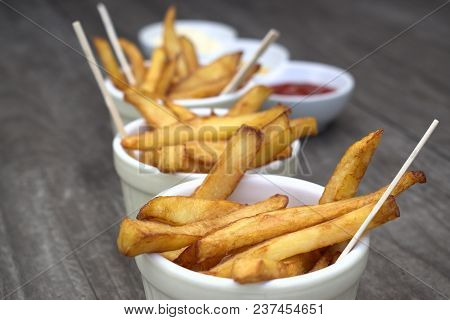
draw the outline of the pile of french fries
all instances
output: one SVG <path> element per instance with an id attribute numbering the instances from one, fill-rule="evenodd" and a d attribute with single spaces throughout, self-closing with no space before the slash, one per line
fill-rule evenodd
<path id="1" fill-rule="evenodd" d="M 271 92 L 270 88 L 263 86 L 255 86 L 243 95 L 231 108 L 226 116 L 213 115 L 205 117 L 198 116 L 185 107 L 178 105 L 165 98 L 164 106 L 135 92 L 126 92 L 125 99 L 136 106 L 151 127 L 150 130 L 122 138 L 122 146 L 126 149 L 139 151 L 138 159 L 142 162 L 151 165 L 166 173 L 183 172 L 206 173 L 210 171 L 226 148 L 229 139 L 244 124 L 261 130 L 261 146 L 252 163 L 252 168 L 258 168 L 276 160 L 280 160 L 290 157 L 292 152 L 291 144 L 296 140 L 304 137 L 317 134 L 317 121 L 312 117 L 288 119 L 290 108 L 283 105 L 276 105 L 264 111 L 259 110 Z"/>
<path id="2" fill-rule="evenodd" d="M 162 47 L 156 48 L 152 54 L 150 67 L 146 65 L 144 57 L 136 45 L 128 40 L 120 37 L 119 42 L 127 59 L 130 63 L 132 72 L 137 84 L 130 85 L 122 72 L 107 39 L 99 37 L 94 37 L 94 43 L 103 66 L 115 86 L 122 91 L 131 90 L 152 98 L 188 99 L 209 97 L 219 95 L 237 72 L 242 59 L 242 52 L 237 52 L 226 54 L 203 66 L 199 63 L 195 47 L 191 40 L 185 36 L 180 36 L 176 33 L 175 26 L 176 10 L 172 5 L 167 11 L 164 19 L 163 42 Z M 255 65 L 246 74 L 240 86 L 245 85 L 259 69 L 260 65 Z"/>
<path id="3" fill-rule="evenodd" d="M 231 278 L 240 283 L 253 283 L 272 279 L 296 276 L 326 268 L 335 262 L 340 253 L 340 244 L 352 238 L 386 188 L 361 196 L 356 196 L 357 190 L 384 131 L 379 130 L 369 134 L 349 147 L 337 165 L 317 205 L 307 205 L 288 208 L 288 196 L 276 194 L 260 202 L 249 204 L 238 203 L 228 200 L 247 169 L 251 169 L 263 147 L 263 134 L 261 128 L 244 125 L 235 131 L 204 181 L 190 196 L 177 196 L 157 197 L 142 207 L 136 219 L 125 218 L 121 224 L 117 242 L 121 254 L 131 257 L 146 253 L 158 253 L 177 264 L 189 269 L 220 277 Z M 370 224 L 369 230 L 399 217 L 399 210 L 394 198 L 416 183 L 426 183 L 424 172 L 417 171 L 406 173 Z"/>

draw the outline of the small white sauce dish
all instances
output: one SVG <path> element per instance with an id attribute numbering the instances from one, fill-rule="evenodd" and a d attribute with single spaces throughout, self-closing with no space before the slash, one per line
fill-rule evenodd
<path id="1" fill-rule="evenodd" d="M 269 78 L 262 79 L 255 78 L 255 82 L 270 86 L 287 83 L 311 83 L 319 86 L 324 85 L 334 89 L 334 91 L 327 93 L 306 96 L 300 95 L 290 95 L 272 94 L 266 103 L 266 107 L 279 102 L 292 107 L 291 117 L 299 117 L 312 116 L 317 119 L 319 131 L 322 130 L 344 110 L 349 100 L 354 89 L 354 79 L 351 74 L 340 68 L 326 64 L 303 61 L 291 61 L 286 63 L 274 74 Z"/>
<path id="2" fill-rule="evenodd" d="M 182 35 L 186 35 L 193 41 L 199 55 L 201 61 L 210 61 L 212 56 L 216 56 L 218 52 L 221 52 L 227 48 L 229 42 L 233 41 L 237 36 L 237 31 L 232 27 L 222 23 L 204 20 L 178 20 L 174 23 L 178 34 Z M 157 22 L 146 26 L 141 29 L 138 34 L 138 39 L 141 46 L 145 53 L 148 55 L 152 52 L 154 48 L 161 46 L 162 40 L 162 34 L 163 30 L 162 26 L 162 22 Z"/>
<path id="3" fill-rule="evenodd" d="M 340 262 L 318 271 L 303 275 L 251 284 L 242 285 L 230 279 L 216 277 L 192 271 L 179 266 L 166 259 L 158 254 L 146 254 L 138 256 L 135 259 L 142 276 L 146 297 L 148 299 L 269 299 L 273 300 L 336 299 L 355 299 L 359 282 L 367 263 L 369 238 L 365 236 L 363 243 L 358 243 L 352 251 Z M 259 201 L 278 193 L 289 195 L 289 206 L 295 206 L 307 204 L 316 204 L 323 191 L 323 187 L 313 183 L 297 179 L 272 175 L 246 175 L 231 196 L 230 200 L 248 203 Z M 158 196 L 190 195 L 199 186 L 203 179 L 198 179 L 180 184 L 163 192 Z"/>

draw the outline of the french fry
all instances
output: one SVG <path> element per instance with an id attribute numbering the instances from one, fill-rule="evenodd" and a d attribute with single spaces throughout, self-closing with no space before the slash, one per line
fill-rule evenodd
<path id="1" fill-rule="evenodd" d="M 189 74 L 187 65 L 183 55 L 182 54 L 182 47 L 178 37 L 175 30 L 176 9 L 175 6 L 170 6 L 167 11 L 163 22 L 164 26 L 163 35 L 163 45 L 170 58 L 174 61 L 176 73 L 179 78 L 185 78 Z"/>
<path id="2" fill-rule="evenodd" d="M 178 118 L 181 122 L 183 122 L 191 120 L 197 117 L 198 116 L 187 108 L 175 103 L 169 99 L 163 99 L 164 105 L 172 111 Z"/>
<path id="3" fill-rule="evenodd" d="M 334 262 L 340 254 L 340 252 L 335 250 L 333 245 L 332 247 L 327 248 L 323 254 L 313 267 L 308 272 L 312 272 L 320 270 L 327 267 L 332 264 L 334 263 Z"/>
<path id="4" fill-rule="evenodd" d="M 228 84 L 232 77 L 233 76 L 225 76 L 225 77 L 193 87 L 181 91 L 170 93 L 169 96 L 172 99 L 196 99 L 205 98 L 218 95 L 224 87 Z"/>
<path id="5" fill-rule="evenodd" d="M 166 96 L 167 92 L 168 91 L 171 84 L 172 78 L 174 77 L 176 70 L 177 63 L 177 59 L 175 57 L 174 59 L 170 59 L 166 64 L 164 70 L 163 68 L 162 74 L 158 82 L 156 89 L 156 94 L 160 95 L 161 96 Z"/>
<path id="6" fill-rule="evenodd" d="M 384 131 L 379 130 L 369 134 L 349 147 L 346 151 L 336 167 L 326 186 L 319 203 L 325 203 L 339 200 L 349 198 L 355 195 L 358 189 L 359 184 L 362 179 Z"/>
<path id="7" fill-rule="evenodd" d="M 308 136 L 314 136 L 318 134 L 317 122 L 316 118 L 312 117 L 302 117 L 304 118 L 299 118 L 291 119 L 290 122 L 290 126 L 294 132 L 294 136 L 301 138 Z"/>
<path id="8" fill-rule="evenodd" d="M 142 207 L 137 217 L 138 220 L 153 219 L 157 219 L 162 222 L 174 225 L 182 225 L 206 219 L 215 218 L 219 216 L 226 215 L 245 206 L 244 204 L 225 200 L 211 200 L 199 199 L 183 196 L 167 196 L 165 197 L 157 197 L 151 200 Z"/>
<path id="9" fill-rule="evenodd" d="M 151 221 L 132 220 L 126 217 L 121 224 L 117 241 L 118 248 L 121 253 L 127 256 L 134 256 L 145 253 L 170 251 L 179 249 L 188 245 L 203 236 L 207 233 L 222 227 L 234 221 L 261 213 L 286 207 L 288 200 L 287 196 L 275 195 L 263 201 L 254 204 L 248 205 L 227 215 L 211 219 L 207 219 L 193 223 L 180 226 L 173 226 Z"/>
<path id="10" fill-rule="evenodd" d="M 124 89 L 128 87 L 128 85 L 124 75 L 121 70 L 117 62 L 111 47 L 106 39 L 99 37 L 94 37 L 93 40 L 95 47 L 104 68 L 109 77 L 115 86 L 120 89 Z"/>
<path id="11" fill-rule="evenodd" d="M 239 64 L 243 52 L 234 52 L 236 53 L 227 54 L 215 60 L 209 64 L 198 68 L 195 72 L 185 79 L 181 81 L 171 88 L 170 96 L 180 96 L 182 92 L 188 91 L 207 84 L 216 82 L 223 79 L 230 79 L 235 73 Z"/>
<path id="12" fill-rule="evenodd" d="M 266 241 L 230 258 L 222 263 L 211 269 L 208 273 L 221 277 L 230 277 L 232 268 L 234 261 L 240 258 L 250 258 L 257 257 L 272 260 L 279 261 L 295 255 L 308 252 L 325 247 L 350 239 L 356 232 L 375 204 L 375 202 L 334 219 L 311 227 L 277 237 Z M 392 195 L 380 209 L 377 215 L 368 227 L 369 230 L 379 226 L 391 220 L 396 219 L 399 215 L 399 210 Z"/>
<path id="13" fill-rule="evenodd" d="M 144 59 L 140 51 L 135 44 L 128 40 L 124 38 L 119 38 L 119 43 L 123 50 L 127 58 L 130 63 L 133 74 L 136 80 L 137 85 L 140 85 L 144 78 L 145 72 L 145 68 Z"/>
<path id="14" fill-rule="evenodd" d="M 235 104 L 228 113 L 229 116 L 233 116 L 257 112 L 261 107 L 265 100 L 269 97 L 272 92 L 272 89 L 268 87 L 262 85 L 258 85 L 247 91 Z"/>
<path id="15" fill-rule="evenodd" d="M 192 140 L 207 141 L 211 141 L 228 140 L 243 124 L 257 128 L 262 128 L 288 110 L 288 107 L 281 105 L 277 105 L 268 110 L 257 113 L 234 117 L 214 117 L 198 120 L 197 119 L 191 124 L 176 124 L 149 131 L 136 135 L 130 135 L 123 138 L 121 142 L 122 146 L 127 149 L 149 150 L 159 148 L 163 146 L 182 144 Z"/>
<path id="16" fill-rule="evenodd" d="M 352 197 L 356 194 L 359 184 L 365 172 L 383 134 L 383 130 L 378 130 L 371 133 L 349 147 L 337 165 L 333 173 L 326 186 L 319 203 L 325 203 L 338 200 L 346 199 Z"/>
<path id="17" fill-rule="evenodd" d="M 151 64 L 140 87 L 141 90 L 153 93 L 157 92 L 157 87 L 160 80 L 161 79 L 168 60 L 167 54 L 163 48 L 157 48 L 152 52 Z"/>
<path id="18" fill-rule="evenodd" d="M 219 158 L 210 172 L 201 185 L 197 188 L 193 194 L 194 198 L 210 199 L 214 200 L 219 199 L 226 199 L 232 193 L 243 176 L 245 171 L 249 169 L 252 162 L 261 145 L 262 137 L 261 131 L 252 127 L 246 126 L 242 126 L 230 140 L 227 145 L 223 153 Z"/>
<path id="19" fill-rule="evenodd" d="M 189 158 L 186 153 L 184 145 L 173 145 L 171 146 L 165 146 L 158 150 L 158 156 L 157 165 L 158 169 L 162 172 L 169 173 L 181 172 L 202 173 L 208 173 L 212 166 L 202 163 L 196 162 Z"/>
<path id="20" fill-rule="evenodd" d="M 277 278 L 282 278 L 286 277 L 288 273 L 287 266 L 283 264 L 273 260 L 261 258 L 256 258 L 253 257 L 249 258 L 242 258 L 236 259 L 232 265 L 230 277 L 236 281 L 243 284 L 246 283 L 253 283 L 263 281 L 271 280 Z"/>
<path id="21" fill-rule="evenodd" d="M 183 260 L 186 264 L 184 266 L 190 268 L 206 259 L 216 256 L 224 257 L 232 251 L 245 246 L 253 245 L 272 238 L 318 224 L 338 217 L 358 209 L 376 201 L 381 197 L 386 187 L 384 187 L 370 194 L 358 197 L 320 205 L 304 206 L 295 207 L 274 211 L 237 221 L 223 228 L 209 234 L 197 241 L 187 250 L 181 255 L 184 255 Z M 407 172 L 401 179 L 393 193 L 396 196 L 416 183 L 425 183 L 425 175 L 421 172 Z"/>
<path id="22" fill-rule="evenodd" d="M 213 142 L 207 141 L 189 141 L 185 143 L 186 152 L 188 157 L 197 162 L 201 162 L 206 164 L 213 165 L 224 151 L 226 146 L 226 141 L 217 141 Z"/>
<path id="23" fill-rule="evenodd" d="M 146 121 L 150 125 L 153 127 L 158 128 L 178 123 L 178 119 L 176 115 L 169 109 L 164 106 L 157 103 L 153 100 L 135 89 L 129 89 L 124 92 L 124 100 L 135 106 Z"/>
<path id="24" fill-rule="evenodd" d="M 243 77 L 241 82 L 239 86 L 238 85 L 238 89 L 245 87 L 255 74 L 259 72 L 261 68 L 261 65 L 257 63 L 254 64 L 254 65 L 250 67 L 250 68 Z"/>
<path id="25" fill-rule="evenodd" d="M 145 151 L 139 153 L 139 161 L 145 164 L 146 164 L 157 167 L 158 165 L 159 153 L 159 149 L 154 149 Z"/>
<path id="26" fill-rule="evenodd" d="M 282 152 L 290 152 L 285 150 L 290 147 L 293 142 L 301 137 L 304 137 L 308 131 L 303 129 L 298 129 L 298 127 L 305 128 L 303 124 L 299 124 L 298 126 L 287 128 L 281 131 L 277 129 L 270 132 L 271 136 L 270 138 L 265 140 L 255 158 L 253 163 L 252 168 L 257 168 L 267 164 L 273 161 L 279 157 L 279 155 L 283 156 Z"/>
<path id="27" fill-rule="evenodd" d="M 162 256 L 169 260 L 169 261 L 173 261 L 177 259 L 180 254 L 184 251 L 186 247 L 184 247 L 179 249 L 170 251 L 162 252 L 161 255 Z"/>
<path id="28" fill-rule="evenodd" d="M 190 39 L 185 36 L 180 36 L 179 39 L 181 46 L 181 51 L 186 61 L 189 73 L 193 73 L 199 66 L 194 44 L 190 41 Z"/>
<path id="29" fill-rule="evenodd" d="M 277 261 L 259 258 L 244 258 L 236 259 L 233 264 L 231 274 L 231 278 L 240 283 L 252 283 L 270 280 L 280 278 L 290 277 L 306 273 L 311 267 L 313 261 L 317 260 L 320 256 L 318 251 L 307 252 L 309 253 L 300 254 L 282 261 Z"/>
<path id="30" fill-rule="evenodd" d="M 292 156 L 292 150 L 293 150 L 291 146 L 286 147 L 284 150 L 279 153 L 275 155 L 274 160 L 283 160 L 288 158 Z"/>

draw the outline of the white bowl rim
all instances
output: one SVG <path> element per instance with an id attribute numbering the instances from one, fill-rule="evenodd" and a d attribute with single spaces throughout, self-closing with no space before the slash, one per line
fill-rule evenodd
<path id="1" fill-rule="evenodd" d="M 308 287 L 318 283 L 329 281 L 343 273 L 350 272 L 355 265 L 364 258 L 369 249 L 369 242 L 370 238 L 367 234 L 342 260 L 342 261 L 320 270 L 302 275 L 291 277 L 271 280 L 258 283 L 242 285 L 229 278 L 222 278 L 193 271 L 180 266 L 168 260 L 159 254 L 155 253 L 151 254 L 145 254 L 138 256 L 145 264 L 145 260 L 151 261 L 151 264 L 165 270 L 174 279 L 179 279 L 188 284 L 205 287 L 212 289 L 231 290 L 247 289 L 256 290 L 261 290 L 262 293 L 269 293 L 267 290 L 277 291 L 302 286 Z M 281 176 L 271 175 L 263 175 L 274 183 L 281 180 L 295 182 L 296 185 L 303 185 L 315 189 L 323 191 L 323 187 L 314 183 L 299 179 Z M 201 178 L 179 184 L 158 194 L 157 196 L 162 196 L 169 192 L 174 190 L 188 188 L 193 190 L 202 182 Z M 245 179 L 254 179 L 257 178 L 246 174 Z M 139 263 L 137 268 L 141 269 Z M 140 270 L 141 274 L 146 275 Z"/>
<path id="2" fill-rule="evenodd" d="M 309 67 L 326 69 L 337 73 L 339 75 L 335 78 L 342 78 L 344 81 L 344 85 L 337 87 L 333 87 L 335 90 L 329 93 L 319 94 L 309 96 L 301 95 L 292 95 L 272 94 L 271 99 L 286 103 L 292 102 L 298 100 L 308 102 L 319 102 L 331 100 L 347 95 L 353 90 L 355 83 L 354 78 L 350 73 L 343 69 L 332 65 L 317 62 L 297 60 L 291 60 L 281 65 L 279 73 L 281 74 L 284 69 L 294 68 L 307 68 Z M 268 86 L 283 82 L 283 79 L 277 77 L 277 75 L 273 75 L 272 77 L 260 82 Z"/>
<path id="3" fill-rule="evenodd" d="M 115 154 L 117 154 L 120 159 L 128 165 L 136 169 L 143 170 L 144 173 L 151 174 L 168 174 L 162 172 L 157 168 L 148 164 L 143 163 L 129 155 L 121 145 L 121 140 L 122 138 L 118 132 L 113 140 L 113 150 Z M 258 169 L 270 168 L 272 166 L 274 167 L 280 165 L 282 162 L 297 156 L 297 154 L 300 149 L 300 142 L 297 140 L 292 143 L 292 153 L 290 157 L 286 159 L 278 160 L 274 161 L 259 168 Z M 144 118 L 139 118 L 125 125 L 125 132 L 131 131 L 130 128 L 133 128 L 138 125 L 144 123 Z M 213 111 L 225 114 L 229 110 L 224 108 L 216 108 L 212 109 L 208 108 L 192 108 L 192 112 L 199 111 Z M 181 178 L 196 176 L 204 176 L 204 173 L 198 173 L 178 172 L 176 173 L 171 173 L 172 175 L 177 176 Z"/>
<path id="4" fill-rule="evenodd" d="M 254 81 L 250 80 L 245 86 L 236 91 L 222 95 L 204 98 L 194 99 L 178 99 L 174 100 L 174 102 L 183 106 L 192 108 L 193 107 L 206 107 L 212 104 L 216 104 L 225 103 L 237 99 L 242 96 L 245 92 L 255 85 Z M 110 78 L 108 76 L 104 79 L 107 90 L 113 95 L 113 97 L 119 100 L 123 100 L 124 93 L 120 90 L 114 86 Z"/>

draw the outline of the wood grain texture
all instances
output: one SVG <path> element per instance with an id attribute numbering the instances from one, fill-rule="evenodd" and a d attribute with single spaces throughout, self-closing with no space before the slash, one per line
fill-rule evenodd
<path id="1" fill-rule="evenodd" d="M 0 296 L 9 299 L 143 299 L 144 295 L 139 273 L 133 260 L 121 257 L 116 248 L 117 223 L 124 214 L 119 181 L 113 168 L 111 144 L 112 136 L 108 114 L 89 69 L 82 57 L 69 47 L 79 48 L 71 26 L 73 20 L 80 19 L 89 35 L 105 35 L 96 8 L 96 1 L 48 1 L 33 3 L 13 2 L 15 8 L 53 34 L 46 33 L 4 5 L 0 3 L 0 34 L 4 44 L 0 52 L 0 72 L 3 77 L 0 94 Z M 429 182 L 399 197 L 402 218 L 372 233 L 372 253 L 358 293 L 358 299 L 438 299 L 450 296 L 450 224 L 448 216 L 450 168 L 450 94 L 448 89 L 450 40 L 450 7 L 446 7 L 350 70 L 357 82 L 355 93 L 347 109 L 324 133 L 307 141 L 303 149 L 303 178 L 323 185 L 347 146 L 373 129 L 385 128 L 385 135 L 361 186 L 361 192 L 370 191 L 389 182 L 434 117 L 440 118 L 441 124 L 413 166 L 426 172 Z M 282 32 L 279 42 L 289 48 L 292 58 L 330 63 L 345 68 L 351 65 L 435 8 L 443 1 L 302 1 L 207 1 L 176 1 L 180 18 L 217 20 L 233 25 L 243 37 L 262 37 L 271 26 Z M 133 2 L 105 1 L 119 34 L 134 40 L 141 25 L 161 20 L 166 6 L 164 2 L 142 0 Z"/>

